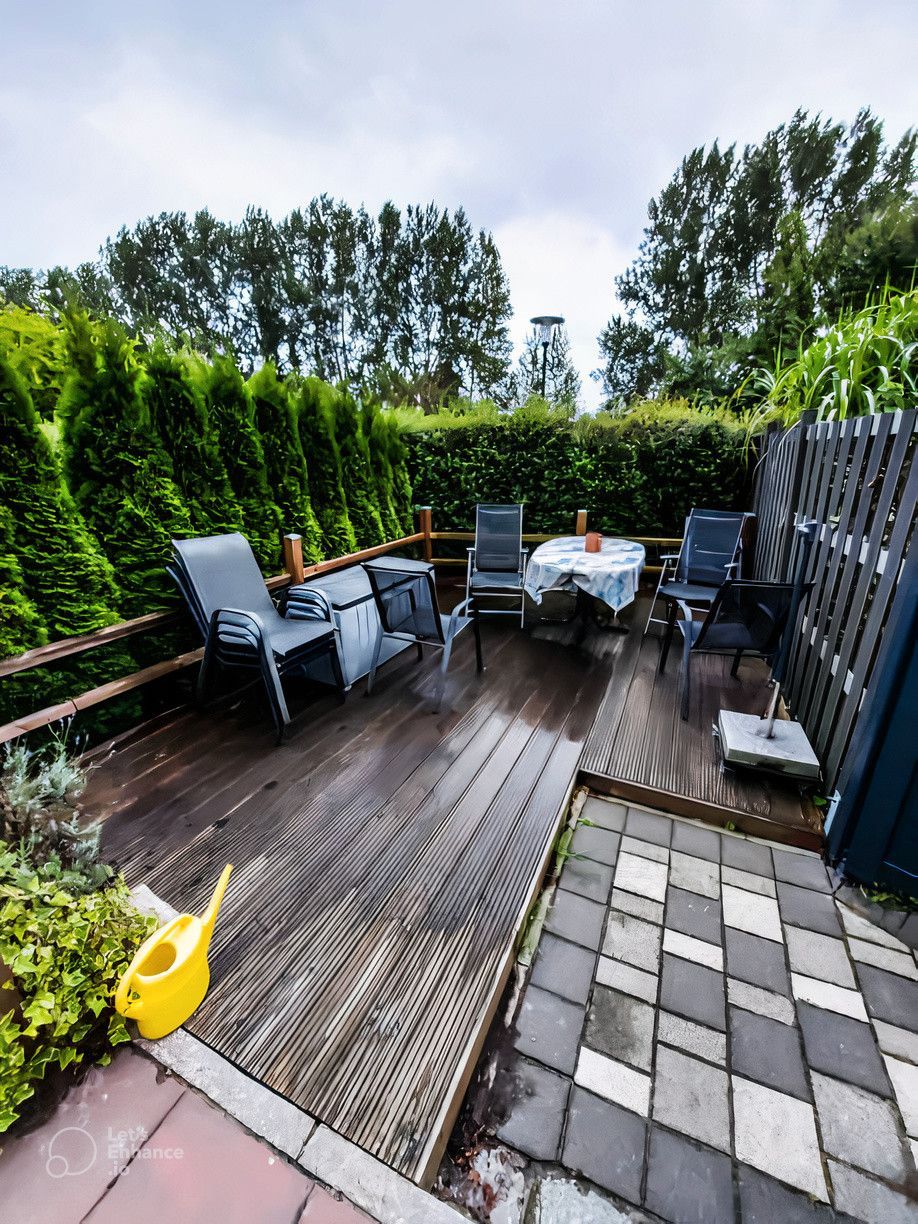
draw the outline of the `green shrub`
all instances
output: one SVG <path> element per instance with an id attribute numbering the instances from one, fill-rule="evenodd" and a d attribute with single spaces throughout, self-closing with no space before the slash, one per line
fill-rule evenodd
<path id="1" fill-rule="evenodd" d="M 247 381 L 253 400 L 256 424 L 264 450 L 267 480 L 282 515 L 284 533 L 297 532 L 302 535 L 303 554 L 307 562 L 322 560 L 322 533 L 311 503 L 308 467 L 289 395 L 273 364 L 268 362 Z"/>
<path id="2" fill-rule="evenodd" d="M 170 351 L 163 343 L 157 343 L 143 361 L 146 372 L 144 387 L 153 427 L 171 461 L 173 478 L 181 494 L 195 530 L 199 535 L 213 535 L 242 530 L 242 516 L 223 461 L 216 430 L 211 423 L 204 394 L 194 374 L 194 366 L 185 354 Z"/>
<path id="3" fill-rule="evenodd" d="M 354 529 L 358 548 L 369 548 L 384 542 L 385 534 L 379 508 L 377 490 L 367 441 L 364 435 L 358 405 L 350 393 L 342 390 L 338 396 L 335 419 L 336 438 L 341 458 L 341 469 L 349 516 Z"/>
<path id="4" fill-rule="evenodd" d="M 321 526 L 325 556 L 332 557 L 346 555 L 356 550 L 356 538 L 350 517 L 342 479 L 341 458 L 335 436 L 335 416 L 340 393 L 321 379 L 309 377 L 302 380 L 293 397 L 302 447 L 309 458 L 308 470 L 311 497 Z"/>
<path id="5" fill-rule="evenodd" d="M 22 571 L 15 553 L 12 514 L 5 504 L 0 501 L 0 658 L 14 656 L 46 643 L 48 637 L 46 628 L 34 604 L 25 593 Z M 38 705 L 37 695 L 41 690 L 40 683 L 34 672 L 24 672 L 4 678 L 0 686 L 0 724 L 11 721 L 16 715 L 30 711 Z"/>
<path id="6" fill-rule="evenodd" d="M 694 408 L 683 401 L 659 405 L 642 405 L 622 417 L 607 414 L 570 421 L 567 415 L 534 399 L 512 414 L 500 414 L 490 405 L 462 414 L 398 414 L 416 500 L 434 506 L 437 527 L 456 530 L 473 528 L 475 503 L 482 501 L 525 503 L 525 530 L 571 533 L 578 508 L 588 509 L 590 525 L 609 534 L 680 536 L 685 515 L 694 504 L 726 508 L 748 504 L 750 475 L 745 455 L 746 433 L 744 423 L 725 411 Z"/>
<path id="7" fill-rule="evenodd" d="M 201 360 L 198 370 L 199 383 L 205 390 L 210 418 L 218 434 L 220 449 L 232 488 L 241 511 L 242 528 L 265 575 L 270 576 L 278 572 L 281 562 L 282 516 L 268 483 L 263 447 L 255 422 L 254 405 L 246 384 L 233 359 L 227 355 L 217 355 L 209 366 Z"/>
<path id="8" fill-rule="evenodd" d="M 366 399 L 361 406 L 361 424 L 369 449 L 371 468 L 375 484 L 376 498 L 384 533 L 386 539 L 398 539 L 402 534 L 396 495 L 395 476 L 390 456 L 389 432 L 387 419 L 376 404 Z"/>
<path id="9" fill-rule="evenodd" d="M 142 917 L 134 908 L 122 877 L 117 877 L 105 889 L 78 894 L 67 889 L 65 871 L 56 855 L 35 867 L 21 849 L 0 841 L 0 961 L 10 974 L 0 985 L 0 1133 L 11 1126 L 50 1070 L 91 1061 L 107 1061 L 112 1047 L 130 1038 L 124 1020 L 112 1007 L 116 986 L 141 942 L 155 926 L 155 920 Z"/>
<path id="10" fill-rule="evenodd" d="M 129 618 L 176 605 L 175 590 L 164 571 L 173 538 L 195 535 L 194 525 L 173 478 L 172 465 L 153 426 L 145 392 L 145 376 L 136 356 L 135 345 L 118 324 L 108 321 L 94 325 L 85 315 L 76 313 L 67 317 L 68 354 L 71 368 L 59 406 L 67 478 L 74 499 L 119 575 L 123 576 L 121 610 Z"/>

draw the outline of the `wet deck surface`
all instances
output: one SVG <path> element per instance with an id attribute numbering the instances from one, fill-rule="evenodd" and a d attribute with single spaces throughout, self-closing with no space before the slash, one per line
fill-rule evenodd
<path id="1" fill-rule="evenodd" d="M 585 749 L 581 768 L 588 781 L 597 789 L 626 800 L 723 825 L 730 824 L 750 834 L 815 850 L 821 848 L 821 833 L 816 813 L 801 804 L 798 788 L 779 778 L 723 769 L 712 729 L 722 708 L 761 715 L 768 703 L 768 668 L 761 660 L 743 659 L 737 679 L 730 676 L 731 657 L 701 654 L 692 659 L 692 682 L 689 720 L 680 718 L 681 639 L 677 633 L 664 673 L 658 673 L 660 643 L 656 629 L 643 640 L 637 630 L 629 636 L 619 656 L 614 683 L 610 685 Z M 634 612 L 634 623 L 642 629 L 647 615 L 648 599 L 642 596 Z"/>
<path id="2" fill-rule="evenodd" d="M 178 909 L 201 909 L 224 863 L 236 865 L 212 946 L 212 990 L 187 1027 L 219 1052 L 391 1166 L 420 1181 L 432 1175 L 497 1000 L 524 915 L 537 889 L 581 752 L 626 637 L 602 634 L 594 653 L 562 645 L 566 629 L 530 636 L 491 622 L 484 629 L 486 673 L 476 675 L 471 639 L 457 646 L 441 714 L 431 712 L 436 658 L 417 665 L 409 655 L 389 665 L 369 700 L 359 684 L 342 705 L 332 695 L 315 698 L 300 712 L 285 744 L 277 749 L 265 715 L 251 699 L 223 712 L 184 711 L 124 740 L 93 774 L 86 805 L 104 816 L 104 852 L 123 867 L 130 884 L 143 882 Z"/>

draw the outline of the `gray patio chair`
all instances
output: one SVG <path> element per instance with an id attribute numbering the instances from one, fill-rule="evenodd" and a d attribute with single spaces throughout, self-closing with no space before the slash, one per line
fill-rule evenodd
<path id="1" fill-rule="evenodd" d="M 522 505 L 477 504 L 475 546 L 468 549 L 467 577 L 465 598 L 467 603 L 474 595 L 508 599 L 520 601 L 520 624 L 525 626 L 525 598 L 523 588 L 528 550 L 522 547 Z M 517 615 L 514 609 L 490 609 L 488 615 Z"/>
<path id="2" fill-rule="evenodd" d="M 458 634 L 471 625 L 475 639 L 477 671 L 483 671 L 479 619 L 474 600 L 464 600 L 448 615 L 439 612 L 433 566 L 425 562 L 384 556 L 363 564 L 370 581 L 380 623 L 367 683 L 367 696 L 372 692 L 384 638 L 388 636 L 416 645 L 420 659 L 424 644 L 442 650 L 442 655 L 436 705 L 439 710 L 453 644 Z"/>
<path id="3" fill-rule="evenodd" d="M 202 701 L 215 665 L 256 669 L 261 673 L 280 741 L 290 720 L 280 676 L 301 669 L 319 656 L 327 656 L 336 685 L 345 688 L 339 661 L 334 626 L 318 607 L 309 618 L 288 619 L 278 613 L 247 540 L 239 533 L 225 535 L 173 541 L 174 557 L 167 569 L 186 599 L 206 646 L 198 678 L 197 695 Z"/>
<path id="4" fill-rule="evenodd" d="M 746 520 L 755 517 L 745 512 L 693 509 L 686 520 L 682 545 L 678 554 L 662 555 L 663 566 L 644 629 L 645 636 L 651 623 L 666 624 L 665 648 L 668 652 L 679 602 L 690 603 L 695 606 L 710 606 L 719 589 L 727 579 L 740 577 L 742 539 Z M 667 606 L 667 619 L 663 621 L 653 615 L 657 599 L 663 599 Z"/>
<path id="5" fill-rule="evenodd" d="M 676 623 L 683 636 L 683 662 L 681 716 L 683 720 L 688 720 L 691 674 L 691 659 L 695 653 L 730 653 L 734 655 L 731 673 L 735 678 L 742 654 L 752 654 L 772 662 L 778 653 L 797 587 L 792 583 L 777 583 L 743 580 L 728 580 L 717 593 L 703 621 L 694 621 L 689 604 L 682 602 L 683 618 Z M 668 638 L 661 654 L 659 669 L 664 670 L 670 645 Z"/>

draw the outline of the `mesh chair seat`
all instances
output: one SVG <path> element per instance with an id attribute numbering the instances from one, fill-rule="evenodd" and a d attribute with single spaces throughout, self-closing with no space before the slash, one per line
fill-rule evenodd
<path id="1" fill-rule="evenodd" d="M 711 602 L 716 597 L 719 587 L 697 583 L 681 582 L 676 581 L 663 584 L 659 589 L 658 593 L 661 598 L 673 600 L 682 600 L 688 602 Z"/>
<path id="2" fill-rule="evenodd" d="M 517 569 L 512 572 L 478 571 L 473 573 L 470 582 L 470 589 L 479 591 L 496 590 L 519 591 L 522 587 L 522 577 Z"/>

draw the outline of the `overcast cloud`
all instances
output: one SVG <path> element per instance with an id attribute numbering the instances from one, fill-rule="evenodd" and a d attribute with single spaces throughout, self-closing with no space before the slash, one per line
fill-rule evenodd
<path id="1" fill-rule="evenodd" d="M 219 217 L 237 219 L 251 202 L 279 216 L 322 191 L 375 209 L 386 199 L 466 207 L 473 224 L 493 230 L 511 281 L 517 342 L 534 313 L 564 313 L 590 405 L 598 398 L 586 375 L 598 361 L 595 338 L 613 308 L 613 276 L 629 263 L 641 238 L 647 202 L 696 143 L 754 141 L 800 106 L 845 120 L 866 104 L 886 120 L 890 140 L 918 121 L 918 6 L 911 0 L 777 0 L 746 4 L 731 0 L 468 1 L 450 6 L 417 0 L 302 0 L 298 3 L 191 0 L 141 5 L 50 2 L 2 7 L 3 73 L 0 92 L 0 264 L 43 266 L 91 259 L 106 236 L 152 212 L 207 207 Z"/>

